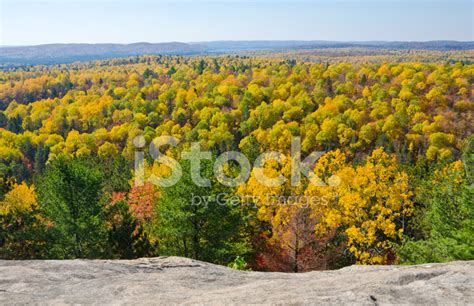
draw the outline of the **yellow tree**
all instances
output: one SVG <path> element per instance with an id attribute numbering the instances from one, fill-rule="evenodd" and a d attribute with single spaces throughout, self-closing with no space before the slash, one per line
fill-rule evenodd
<path id="1" fill-rule="evenodd" d="M 265 263 L 262 268 L 281 271 L 302 272 L 316 269 L 327 268 L 326 262 L 320 261 L 317 255 L 319 248 L 329 239 L 316 240 L 316 236 L 314 231 L 315 221 L 311 213 L 309 200 L 303 193 L 309 181 L 305 178 L 297 185 L 291 185 L 291 161 L 288 156 L 280 155 L 280 162 L 269 160 L 258 168 L 254 168 L 248 181 L 239 187 L 238 193 L 244 201 L 256 205 L 258 219 L 270 225 L 270 233 L 262 233 L 262 237 L 269 238 L 263 243 L 265 246 L 259 256 L 264 258 Z"/>
<path id="2" fill-rule="evenodd" d="M 4 215 L 9 214 L 16 214 L 27 213 L 31 212 L 36 208 L 37 202 L 35 193 L 34 186 L 29 187 L 24 181 L 23 183 L 14 185 L 11 191 L 8 192 L 0 203 L 0 214 Z"/>
<path id="3" fill-rule="evenodd" d="M 37 246 L 40 242 L 39 230 L 43 225 L 43 219 L 38 212 L 38 205 L 34 186 L 29 186 L 24 182 L 20 184 L 14 184 L 12 189 L 8 192 L 0 203 L 0 242 L 0 258 L 13 258 L 17 259 L 24 258 L 32 258 L 36 257 Z"/>
<path id="4" fill-rule="evenodd" d="M 321 158 L 315 168 L 315 173 L 323 178 L 331 175 L 340 183 L 322 187 L 310 185 L 306 191 L 306 196 L 317 196 L 326 199 L 317 205 L 312 206 L 314 215 L 318 222 L 315 228 L 317 235 L 323 235 L 335 229 L 343 230 L 347 240 L 347 245 L 350 251 L 356 258 L 358 263 L 367 264 L 380 264 L 390 262 L 392 243 L 403 236 L 404 217 L 410 214 L 413 204 L 410 199 L 412 195 L 410 188 L 407 174 L 398 169 L 395 157 L 389 155 L 380 148 L 375 150 L 366 160 L 364 165 L 356 166 L 346 163 L 344 155 L 339 151 L 330 152 Z"/>

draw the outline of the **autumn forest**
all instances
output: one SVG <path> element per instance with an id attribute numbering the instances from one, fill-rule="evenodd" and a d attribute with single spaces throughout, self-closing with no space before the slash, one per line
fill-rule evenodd
<path id="1" fill-rule="evenodd" d="M 423 51 L 374 54 L 359 50 L 340 51 L 335 59 L 333 49 L 315 53 L 250 53 L 237 55 L 175 56 L 170 55 L 140 56 L 63 64 L 14 67 L 0 70 L 0 259 L 52 259 L 97 258 L 125 259 L 166 255 L 183 256 L 247 270 L 298 272 L 339 268 L 353 264 L 409 264 L 474 259 L 474 136 L 474 66 L 471 51 L 455 51 L 445 58 L 446 53 Z M 213 164 L 224 152 L 240 151 L 253 166 L 249 177 L 239 186 L 225 186 L 213 172 Z M 292 166 L 292 142 L 295 138 L 300 144 L 302 161 L 313 152 L 322 152 L 310 167 L 313 175 L 302 175 L 299 184 L 291 184 Z M 210 186 L 197 186 L 193 181 L 193 165 L 184 157 L 195 143 L 211 154 L 201 164 L 199 174 L 210 182 Z M 172 159 L 180 166 L 183 175 L 174 185 L 165 187 L 154 184 L 148 177 L 168 177 L 173 169 L 162 161 Z M 162 158 L 154 158 L 149 145 L 159 136 L 172 136 L 180 142 L 161 146 Z M 228 177 L 237 177 L 242 169 L 240 163 L 231 160 L 221 169 Z M 256 172 L 285 180 L 281 185 L 263 185 L 256 177 Z M 255 167 L 261 153 L 279 152 L 280 160 L 270 159 Z M 146 180 L 137 185 L 137 156 L 144 156 L 139 168 Z"/>

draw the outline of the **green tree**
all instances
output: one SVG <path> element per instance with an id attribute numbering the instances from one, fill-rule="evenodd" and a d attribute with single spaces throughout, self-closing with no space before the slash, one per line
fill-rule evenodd
<path id="1" fill-rule="evenodd" d="M 5 115 L 3 111 L 2 113 L 0 110 L 0 128 L 4 128 L 6 127 L 8 123 L 8 119 L 6 115 Z"/>
<path id="2" fill-rule="evenodd" d="M 138 222 L 129 211 L 128 204 L 124 200 L 120 200 L 110 206 L 109 213 L 115 221 L 112 225 L 108 233 L 108 239 L 110 246 L 111 258 L 130 259 L 155 255 L 155 246 L 152 245 L 143 229 Z"/>
<path id="3" fill-rule="evenodd" d="M 104 217 L 103 192 L 103 175 L 97 167 L 92 167 L 90 162 L 82 158 L 70 159 L 60 156 L 49 164 L 43 176 L 39 180 L 38 185 L 39 201 L 46 216 L 53 225 L 50 231 L 51 244 L 48 256 L 56 258 L 95 258 L 104 256 L 107 241 Z"/>
<path id="4" fill-rule="evenodd" d="M 466 176 L 466 169 L 461 161 L 457 161 L 434 172 L 432 179 L 422 184 L 417 198 L 426 205 L 424 219 L 418 221 L 416 226 L 424 225 L 428 227 L 426 239 L 417 240 L 408 238 L 399 251 L 400 262 L 410 264 L 416 264 L 428 262 L 442 262 L 454 260 L 474 260 L 474 207 L 471 202 L 474 197 L 474 187 Z"/>
<path id="5" fill-rule="evenodd" d="M 45 165 L 48 158 L 49 152 L 49 147 L 45 146 L 42 142 L 38 146 L 37 150 L 35 151 L 34 162 L 34 170 L 36 174 L 40 174 L 44 172 Z"/>
<path id="6" fill-rule="evenodd" d="M 201 177 L 210 179 L 211 187 L 201 187 L 194 184 L 191 177 L 191 169 L 189 160 L 181 160 L 180 164 L 183 170 L 183 176 L 176 185 L 160 189 L 161 194 L 156 207 L 157 221 L 155 231 L 160 242 L 159 251 L 161 255 L 172 255 L 183 256 L 222 264 L 230 262 L 238 255 L 242 255 L 248 251 L 246 237 L 241 230 L 243 225 L 240 206 L 226 198 L 230 195 L 230 189 L 226 188 L 215 180 L 212 171 L 212 163 L 205 161 L 201 161 Z"/>

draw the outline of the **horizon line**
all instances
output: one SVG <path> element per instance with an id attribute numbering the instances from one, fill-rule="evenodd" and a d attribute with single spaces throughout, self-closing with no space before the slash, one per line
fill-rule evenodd
<path id="1" fill-rule="evenodd" d="M 336 43 L 355 43 L 353 44 L 362 43 L 419 43 L 442 42 L 469 43 L 474 43 L 474 40 L 455 40 L 447 39 L 425 40 L 326 40 L 322 39 L 312 40 L 301 40 L 297 39 L 283 40 L 268 40 L 264 39 L 250 40 L 228 40 L 225 39 L 221 40 L 214 40 L 192 41 L 162 41 L 158 42 L 140 41 L 126 43 L 114 42 L 57 42 L 34 44 L 8 45 L 0 44 L 0 47 L 33 47 L 51 45 L 122 45 L 145 44 L 168 44 L 172 43 L 193 44 L 207 43 L 224 42 L 233 42 L 237 43 L 241 42 L 298 42 L 309 43 L 313 42 Z"/>

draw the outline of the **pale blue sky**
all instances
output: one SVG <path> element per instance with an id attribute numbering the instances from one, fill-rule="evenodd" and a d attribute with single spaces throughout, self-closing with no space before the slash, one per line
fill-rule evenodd
<path id="1" fill-rule="evenodd" d="M 49 43 L 127 43 L 145 41 L 149 42 L 231 40 L 322 40 L 345 41 L 382 40 L 426 41 L 431 40 L 473 40 L 474 16 L 472 0 L 363 0 L 275 0 L 160 0 L 156 1 L 146 0 L 131 1 L 125 0 L 1 0 L 0 43 L 4 45 L 29 45 Z"/>

